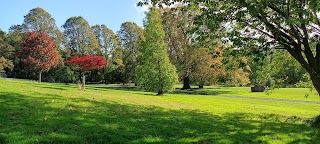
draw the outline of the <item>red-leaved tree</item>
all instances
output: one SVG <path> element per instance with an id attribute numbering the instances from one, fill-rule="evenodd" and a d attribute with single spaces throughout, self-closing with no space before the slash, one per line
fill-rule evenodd
<path id="1" fill-rule="evenodd" d="M 66 60 L 66 64 L 71 65 L 75 65 L 79 66 L 81 72 L 82 82 L 81 89 L 84 90 L 85 88 L 85 74 L 90 72 L 91 71 L 96 69 L 100 69 L 104 68 L 107 64 L 107 62 L 104 57 L 100 56 L 94 56 L 90 55 L 88 56 L 84 56 L 80 57 L 76 56 L 71 57 L 71 59 L 67 61 Z"/>
<path id="2" fill-rule="evenodd" d="M 22 40 L 20 44 L 21 49 L 18 51 L 17 55 L 22 61 L 25 64 L 32 70 L 36 71 L 38 74 L 38 79 L 40 83 L 41 81 L 41 76 L 42 72 L 49 71 L 52 67 L 56 67 L 58 65 L 60 57 L 56 47 L 53 39 L 45 33 L 37 33 L 33 31 L 28 33 L 26 39 Z"/>

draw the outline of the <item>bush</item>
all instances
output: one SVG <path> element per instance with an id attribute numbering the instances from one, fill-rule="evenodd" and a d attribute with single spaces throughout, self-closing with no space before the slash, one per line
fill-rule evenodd
<path id="1" fill-rule="evenodd" d="M 74 82 L 76 79 L 76 75 L 75 77 L 74 71 L 72 71 L 69 67 L 65 66 L 61 68 L 56 72 L 55 77 L 56 82 L 61 82 L 65 83 Z"/>
<path id="2" fill-rule="evenodd" d="M 296 82 L 295 87 L 300 88 L 313 88 L 313 85 L 310 78 L 309 74 L 304 74 L 302 78 L 302 80 L 300 80 L 297 84 Z"/>
<path id="3" fill-rule="evenodd" d="M 320 129 L 320 115 L 318 116 L 314 119 L 314 120 L 312 124 L 312 127 Z"/>
<path id="4" fill-rule="evenodd" d="M 272 77 L 268 77 L 266 82 L 265 85 L 270 89 L 274 89 L 275 87 L 275 81 Z"/>

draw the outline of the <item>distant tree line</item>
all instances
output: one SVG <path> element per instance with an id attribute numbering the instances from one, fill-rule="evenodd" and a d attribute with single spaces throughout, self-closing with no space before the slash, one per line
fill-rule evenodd
<path id="1" fill-rule="evenodd" d="M 263 51 L 257 47 L 253 46 L 253 50 L 241 49 L 236 48 L 220 39 L 209 37 L 203 39 L 199 39 L 199 33 L 191 33 L 196 27 L 194 19 L 199 15 L 200 11 L 196 9 L 185 9 L 183 5 L 171 8 L 151 9 L 148 14 L 143 28 L 132 22 L 124 22 L 121 26 L 119 31 L 115 33 L 106 26 L 97 24 L 92 26 L 81 16 L 68 18 L 62 27 L 62 31 L 56 26 L 54 18 L 47 12 L 41 8 L 32 9 L 24 18 L 24 23 L 11 26 L 8 33 L 0 31 L 0 70 L 1 74 L 11 78 L 30 79 L 37 79 L 42 78 L 42 81 L 51 82 L 74 83 L 80 80 L 81 72 L 78 66 L 68 65 L 65 62 L 75 56 L 81 57 L 90 55 L 103 57 L 108 62 L 107 66 L 97 70 L 93 70 L 87 74 L 85 80 L 90 83 L 102 83 L 106 84 L 117 83 L 127 84 L 128 83 L 134 83 L 148 90 L 156 91 L 160 94 L 172 88 L 174 84 L 178 82 L 183 83 L 183 89 L 190 89 L 190 85 L 197 85 L 200 89 L 207 85 L 220 84 L 231 86 L 244 86 L 257 83 L 271 85 L 275 84 L 279 86 L 305 86 L 304 83 L 310 81 L 304 69 L 288 54 L 282 51 Z M 51 46 L 56 48 L 57 53 L 53 52 L 57 61 L 41 69 L 34 66 L 26 65 L 27 57 L 20 52 L 27 53 L 23 44 L 30 35 L 30 31 L 39 34 L 44 33 L 48 35 L 47 39 L 53 39 Z M 207 28 L 203 27 L 203 35 L 206 35 Z M 48 59 L 44 57 L 41 59 Z"/>

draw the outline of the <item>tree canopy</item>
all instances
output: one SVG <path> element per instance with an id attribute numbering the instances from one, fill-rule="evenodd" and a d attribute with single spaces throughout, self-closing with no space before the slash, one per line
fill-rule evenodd
<path id="1" fill-rule="evenodd" d="M 93 29 L 91 28 L 89 24 L 83 17 L 79 16 L 77 17 L 72 17 L 68 19 L 62 27 L 64 28 L 64 32 L 63 33 L 64 35 L 67 39 L 66 48 L 70 50 L 72 56 L 74 55 L 78 55 L 83 56 L 81 55 L 97 54 L 101 54 L 101 50 L 99 47 L 99 43 L 97 39 Z"/>
<path id="2" fill-rule="evenodd" d="M 280 0 L 276 1 L 264 0 L 214 0 L 210 1 L 206 0 L 151 0 L 153 4 L 159 4 L 160 8 L 163 4 L 170 5 L 176 2 L 181 2 L 190 7 L 196 7 L 201 11 L 199 15 L 193 19 L 197 26 L 193 31 L 200 35 L 198 37 L 204 39 L 208 37 L 218 37 L 223 38 L 239 48 L 249 48 L 253 46 L 263 48 L 269 48 L 284 49 L 302 65 L 310 75 L 312 81 L 314 86 L 320 95 L 320 44 L 314 43 L 317 41 L 320 34 L 320 22 L 318 14 L 320 10 L 320 1 L 316 0 Z M 148 4 L 150 0 L 143 0 L 138 5 Z"/>
<path id="3" fill-rule="evenodd" d="M 90 72 L 91 71 L 96 69 L 100 69 L 104 68 L 107 64 L 107 62 L 104 57 L 100 56 L 87 55 L 85 56 L 80 56 L 82 57 L 75 56 L 71 57 L 71 59 L 66 61 L 65 60 L 66 64 L 71 65 L 79 66 L 81 73 L 82 77 L 81 82 L 82 80 L 82 84 L 81 89 L 84 90 L 85 90 L 85 74 Z"/>
<path id="4" fill-rule="evenodd" d="M 27 15 L 25 16 L 24 17 L 24 21 L 22 25 L 21 26 L 17 25 L 11 28 L 12 30 L 16 29 L 18 31 L 22 29 L 25 32 L 35 31 L 39 33 L 42 32 L 46 33 L 47 34 L 54 39 L 57 44 L 57 47 L 64 39 L 64 37 L 62 33 L 56 25 L 54 17 L 53 19 L 50 14 L 43 9 L 38 7 L 37 8 L 31 9 Z"/>
<path id="5" fill-rule="evenodd" d="M 168 56 L 166 43 L 164 41 L 165 32 L 163 30 L 161 17 L 160 12 L 155 9 L 151 9 L 147 16 L 147 20 L 145 23 L 145 39 L 141 43 L 141 47 L 139 50 L 139 57 L 138 59 L 139 63 L 136 69 L 136 73 L 137 81 L 138 85 L 147 90 L 154 91 L 158 91 L 158 95 L 162 95 L 166 91 L 170 90 L 177 81 L 178 77 L 177 76 L 175 67 L 171 64 Z"/>
<path id="6" fill-rule="evenodd" d="M 58 65 L 60 56 L 54 43 L 54 40 L 48 35 L 44 33 L 42 33 L 38 34 L 34 31 L 27 33 L 27 38 L 20 43 L 21 48 L 19 52 L 17 54 L 23 63 L 27 65 L 31 69 L 39 73 L 39 82 L 41 82 L 41 73 L 44 71 L 49 71 L 52 67 L 56 67 Z"/>

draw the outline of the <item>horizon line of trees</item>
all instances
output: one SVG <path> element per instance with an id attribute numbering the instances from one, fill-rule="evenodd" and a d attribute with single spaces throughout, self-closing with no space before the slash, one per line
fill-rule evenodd
<path id="1" fill-rule="evenodd" d="M 243 49 L 236 49 L 218 39 L 212 39 L 198 40 L 195 34 L 189 32 L 195 28 L 194 19 L 199 13 L 196 9 L 183 12 L 183 6 L 171 8 L 154 9 L 149 11 L 145 24 L 145 30 L 133 22 L 123 22 L 119 31 L 115 33 L 103 24 L 97 24 L 92 26 L 81 16 L 72 17 L 66 20 L 62 27 L 62 31 L 56 26 L 54 18 L 47 12 L 41 8 L 33 8 L 24 18 L 24 22 L 20 25 L 12 25 L 7 33 L 0 31 L 0 73 L 4 74 L 8 77 L 26 79 L 37 79 L 38 75 L 37 72 L 33 71 L 23 63 L 23 58 L 16 54 L 21 50 L 21 41 L 25 40 L 28 32 L 33 31 L 40 33 L 45 33 L 53 39 L 59 55 L 59 61 L 56 67 L 42 73 L 43 81 L 52 82 L 61 82 L 65 83 L 76 82 L 79 78 L 80 73 L 78 68 L 66 65 L 64 61 L 69 59 L 73 56 L 82 56 L 89 55 L 102 56 L 108 61 L 108 65 L 102 69 L 91 71 L 86 78 L 87 82 L 108 84 L 113 83 L 133 83 L 143 85 L 148 81 L 141 80 L 141 75 L 148 67 L 141 69 L 142 64 L 150 59 L 158 58 L 162 59 L 151 64 L 155 70 L 160 70 L 156 73 L 167 71 L 169 64 L 173 66 L 172 70 L 177 74 L 177 82 L 183 83 L 183 89 L 189 89 L 191 85 L 197 85 L 201 88 L 206 85 L 219 84 L 223 84 L 231 86 L 245 86 L 249 84 L 266 84 L 270 86 L 274 83 L 278 85 L 298 86 L 305 87 L 304 83 L 308 83 L 310 81 L 304 69 L 289 55 L 280 51 L 262 51 L 255 47 L 256 50 L 250 51 Z M 147 49 L 157 45 L 165 50 L 163 51 L 155 50 L 154 53 L 161 53 L 161 56 L 156 56 L 151 53 L 145 53 Z M 163 79 L 164 75 L 152 80 Z M 158 21 L 161 25 L 154 24 L 154 21 Z M 176 81 L 167 79 L 171 83 Z M 166 63 L 162 67 L 161 62 Z M 155 75 L 152 71 L 150 75 Z M 162 41 L 156 42 L 156 39 Z"/>

